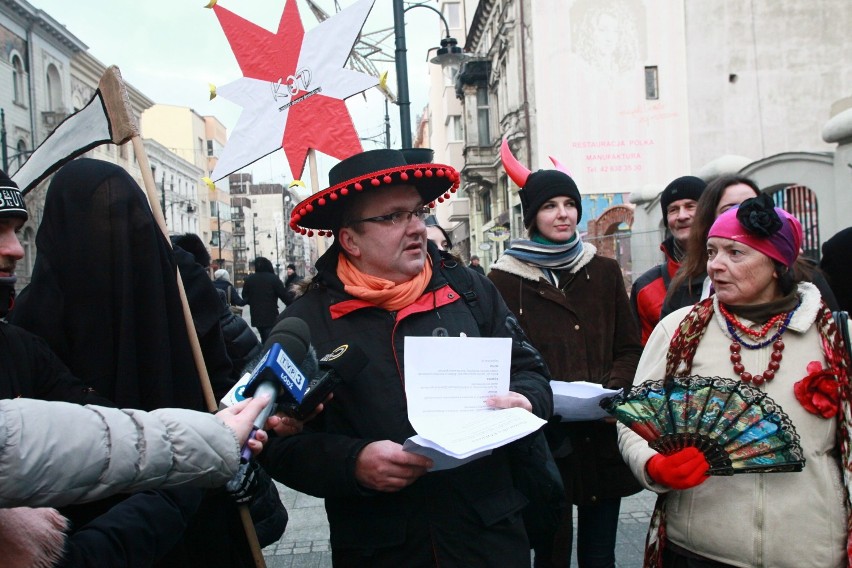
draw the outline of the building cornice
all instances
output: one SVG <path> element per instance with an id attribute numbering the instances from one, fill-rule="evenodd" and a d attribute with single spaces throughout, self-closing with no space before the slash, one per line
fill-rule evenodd
<path id="1" fill-rule="evenodd" d="M 0 0 L 0 3 L 24 21 L 28 28 L 39 28 L 43 37 L 51 40 L 60 47 L 64 48 L 73 53 L 87 50 L 88 46 L 73 34 L 64 26 L 51 17 L 48 13 L 35 7 L 24 0 Z"/>
<path id="2" fill-rule="evenodd" d="M 72 66 L 81 73 L 80 79 L 83 80 L 94 88 L 97 88 L 99 81 L 108 67 L 85 50 L 76 54 L 72 60 Z M 125 81 L 125 85 L 131 105 L 135 112 L 140 115 L 145 110 L 153 106 L 156 102 L 146 96 L 140 91 Z"/>
<path id="3" fill-rule="evenodd" d="M 480 0 L 473 16 L 465 42 L 466 49 L 476 51 L 481 51 L 479 43 L 482 37 L 486 25 L 496 4 L 496 0 Z"/>

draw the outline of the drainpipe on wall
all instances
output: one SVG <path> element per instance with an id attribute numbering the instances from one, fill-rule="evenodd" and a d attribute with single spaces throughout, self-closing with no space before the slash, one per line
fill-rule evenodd
<path id="1" fill-rule="evenodd" d="M 28 95 L 30 107 L 31 145 L 30 150 L 34 151 L 37 146 L 36 120 L 35 117 L 36 110 L 34 98 L 35 89 L 34 88 L 34 65 L 35 67 L 32 36 L 32 31 L 35 21 L 31 19 L 27 27 L 26 36 L 29 68 L 28 71 L 28 87 L 29 91 Z"/>
<path id="2" fill-rule="evenodd" d="M 525 24 L 525 11 L 524 13 L 525 0 L 519 0 L 519 14 L 521 30 L 521 62 L 523 90 L 523 106 L 524 110 L 525 126 L 527 133 L 526 139 L 527 155 L 527 163 L 529 168 L 533 168 L 534 164 L 532 152 L 531 136 L 532 138 L 528 98 L 527 77 L 526 41 Z"/>

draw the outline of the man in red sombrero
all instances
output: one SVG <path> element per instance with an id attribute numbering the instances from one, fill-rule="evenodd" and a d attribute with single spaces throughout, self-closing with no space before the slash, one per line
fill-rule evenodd
<path id="1" fill-rule="evenodd" d="M 344 343 L 359 345 L 369 356 L 369 364 L 356 376 L 345 377 L 325 411 L 296 438 L 275 440 L 267 453 L 268 471 L 280 481 L 300 491 L 326 499 L 334 566 L 530 566 L 529 546 L 520 513 L 527 500 L 514 488 L 505 447 L 455 469 L 430 472 L 431 460 L 402 450 L 402 442 L 416 433 L 409 422 L 404 388 L 403 349 L 405 336 L 477 336 L 512 337 L 510 393 L 489 400 L 494 407 L 522 407 L 546 419 L 553 413 L 548 371 L 537 351 L 531 346 L 492 284 L 485 278 L 449 261 L 443 262 L 436 245 L 427 241 L 425 222 L 430 202 L 448 197 L 458 186 L 459 175 L 452 167 L 431 163 L 432 150 L 370 150 L 343 160 L 329 172 L 330 187 L 301 202 L 293 211 L 290 227 L 305 234 L 334 235 L 334 243 L 316 263 L 317 273 L 303 295 L 287 308 L 281 317 L 299 317 L 308 323 L 316 353 L 326 353 Z M 470 291 L 453 290 L 451 270 L 463 270 L 470 283 Z M 478 302 L 479 321 L 467 302 Z M 458 292 L 469 292 L 467 301 Z"/>

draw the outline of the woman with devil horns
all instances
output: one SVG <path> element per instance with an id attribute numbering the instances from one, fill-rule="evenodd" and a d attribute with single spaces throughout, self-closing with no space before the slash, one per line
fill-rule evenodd
<path id="1" fill-rule="evenodd" d="M 558 169 L 530 172 L 515 158 L 504 139 L 501 155 L 506 172 L 519 187 L 528 239 L 514 241 L 493 266 L 488 276 L 496 285 L 533 345 L 540 350 L 555 380 L 593 382 L 612 389 L 630 388 L 641 352 L 639 332 L 631 313 L 620 268 L 614 260 L 597 255 L 594 245 L 583 242 L 577 228 L 582 212 L 581 198 L 576 184 L 554 159 Z M 618 452 L 615 424 L 610 420 L 550 423 L 546 427 L 546 433 L 561 473 L 569 502 L 578 506 L 578 562 L 580 566 L 614 567 L 616 534 L 621 498 L 637 492 L 641 489 Z M 535 546 L 535 566 L 569 566 L 572 546 L 572 507 L 568 507 L 553 542 Z"/>

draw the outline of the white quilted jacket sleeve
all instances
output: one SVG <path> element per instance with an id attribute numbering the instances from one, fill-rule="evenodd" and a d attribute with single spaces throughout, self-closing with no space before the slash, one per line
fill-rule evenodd
<path id="1" fill-rule="evenodd" d="M 100 499 L 118 493 L 184 485 L 211 487 L 224 485 L 236 472 L 239 461 L 239 447 L 235 434 L 223 423 L 212 415 L 183 409 L 163 409 L 147 412 L 26 399 L 0 400 L 0 507 L 35 506 L 57 506 Z"/>

